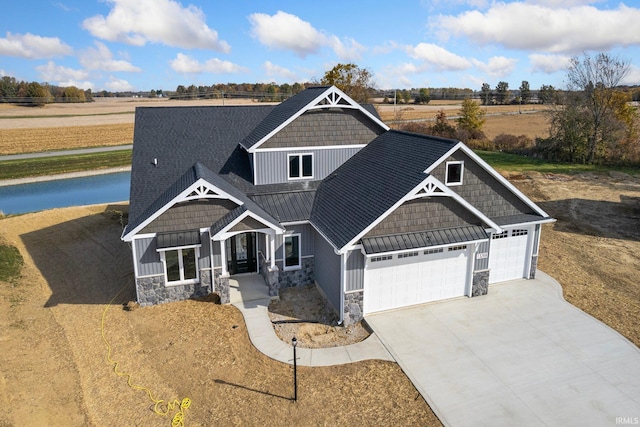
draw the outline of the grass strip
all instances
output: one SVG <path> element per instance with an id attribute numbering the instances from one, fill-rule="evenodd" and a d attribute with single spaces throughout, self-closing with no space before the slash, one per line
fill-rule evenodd
<path id="1" fill-rule="evenodd" d="M 54 175 L 63 173 L 102 169 L 126 166 L 131 166 L 132 150 L 118 150 L 120 151 L 77 155 L 61 156 L 42 158 L 5 161 L 0 163 L 0 180 L 24 178 L 38 176 Z"/>
<path id="2" fill-rule="evenodd" d="M 0 280 L 5 281 L 12 279 L 17 278 L 20 274 L 24 261 L 18 249 L 12 245 L 0 244 Z"/>
<path id="3" fill-rule="evenodd" d="M 589 172 L 594 173 L 606 173 L 610 171 L 624 172 L 630 175 L 640 175 L 640 167 L 622 167 L 584 164 L 562 163 L 556 163 L 532 157 L 494 151 L 483 151 L 477 150 L 476 153 L 494 168 L 500 171 L 509 172 L 524 172 L 535 171 L 541 173 L 546 173 L 565 174 L 570 175 Z"/>

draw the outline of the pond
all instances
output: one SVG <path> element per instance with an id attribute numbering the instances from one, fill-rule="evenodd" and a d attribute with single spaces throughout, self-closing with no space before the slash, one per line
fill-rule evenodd
<path id="1" fill-rule="evenodd" d="M 90 176 L 55 180 L 8 186 L 0 186 L 0 212 L 7 214 L 18 214 L 56 208 L 116 202 L 129 200 L 130 180 L 131 172 L 120 172 Z"/>

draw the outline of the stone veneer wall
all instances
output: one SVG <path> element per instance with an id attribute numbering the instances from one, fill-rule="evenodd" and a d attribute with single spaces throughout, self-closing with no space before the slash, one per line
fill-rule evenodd
<path id="1" fill-rule="evenodd" d="M 315 263 L 314 257 L 301 258 L 301 268 L 299 269 L 286 271 L 283 269 L 280 270 L 278 281 L 278 285 L 279 289 L 296 286 L 304 286 L 313 285 L 315 281 L 315 276 L 314 269 Z"/>
<path id="2" fill-rule="evenodd" d="M 489 274 L 489 270 L 482 271 L 476 272 L 473 275 L 472 291 L 471 296 L 474 297 L 488 294 Z"/>
<path id="3" fill-rule="evenodd" d="M 533 255 L 531 259 L 531 265 L 529 275 L 529 279 L 534 279 L 536 275 L 537 265 L 538 260 L 538 256 L 537 255 Z"/>
<path id="4" fill-rule="evenodd" d="M 264 279 L 268 287 L 270 297 L 278 297 L 279 295 L 278 291 L 279 287 L 279 269 L 277 265 L 272 269 L 265 258 L 262 252 L 259 252 L 258 256 L 259 268 L 260 273 Z"/>
<path id="5" fill-rule="evenodd" d="M 220 298 L 220 304 L 226 304 L 230 302 L 229 275 L 222 276 L 221 269 L 214 269 L 214 292 L 216 292 Z"/>
<path id="6" fill-rule="evenodd" d="M 136 281 L 138 299 L 138 303 L 142 306 L 146 306 L 182 300 L 204 296 L 211 293 L 211 278 L 210 269 L 204 269 L 200 271 L 200 283 L 190 284 L 165 286 L 164 275 L 139 278 Z"/>
<path id="7" fill-rule="evenodd" d="M 351 292 L 344 295 L 344 312 L 343 321 L 346 326 L 354 324 L 363 319 L 363 291 L 358 291 L 356 292 Z"/>

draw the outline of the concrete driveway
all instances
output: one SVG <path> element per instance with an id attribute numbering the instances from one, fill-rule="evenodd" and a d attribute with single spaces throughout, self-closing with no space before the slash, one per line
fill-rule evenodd
<path id="1" fill-rule="evenodd" d="M 640 350 L 615 331 L 563 300 L 559 283 L 539 271 L 537 280 L 520 280 L 491 286 L 487 296 L 452 300 L 367 316 L 366 320 L 443 423 L 452 426 L 611 426 L 640 423 Z"/>

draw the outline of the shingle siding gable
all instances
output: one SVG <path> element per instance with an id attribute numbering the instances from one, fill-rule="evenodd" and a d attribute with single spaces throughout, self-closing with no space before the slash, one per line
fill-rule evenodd
<path id="1" fill-rule="evenodd" d="M 328 109 L 330 110 L 313 110 L 307 112 L 289 124 L 263 144 L 260 149 L 291 147 L 297 148 L 304 147 L 317 147 L 339 145 L 363 145 L 368 143 L 384 131 L 379 125 L 375 124 L 359 110 Z"/>
<path id="2" fill-rule="evenodd" d="M 369 237 L 403 233 L 411 233 L 430 230 L 475 225 L 480 225 L 480 221 L 468 210 L 449 197 L 434 197 L 417 199 L 406 202 L 400 206 L 377 225 L 365 237 Z"/>
<path id="3" fill-rule="evenodd" d="M 216 200 L 193 201 L 176 204 L 142 229 L 140 233 L 148 233 L 167 232 L 179 230 L 191 230 L 209 227 L 237 206 L 235 203 L 229 200 L 215 199 Z"/>
<path id="4" fill-rule="evenodd" d="M 490 218 L 500 217 L 509 215 L 533 213 L 531 208 L 488 172 L 462 151 L 458 150 L 431 171 L 432 175 L 444 183 L 446 172 L 446 161 L 464 161 L 463 184 L 456 186 L 449 186 L 450 189 L 458 194 L 476 208 Z"/>

